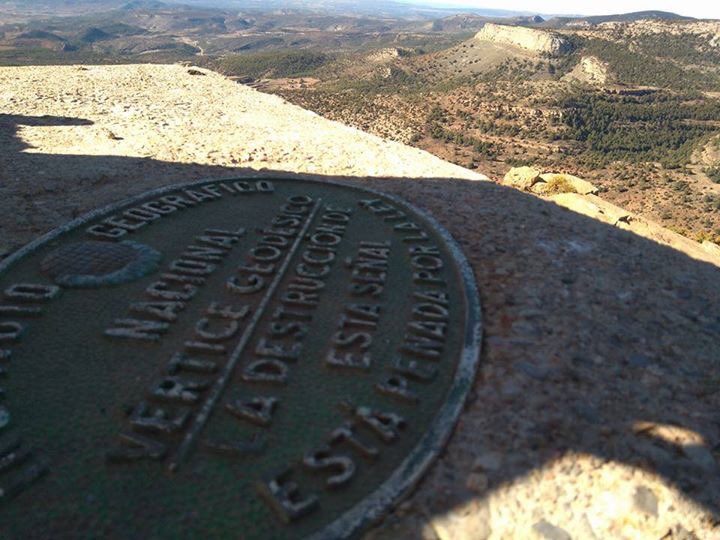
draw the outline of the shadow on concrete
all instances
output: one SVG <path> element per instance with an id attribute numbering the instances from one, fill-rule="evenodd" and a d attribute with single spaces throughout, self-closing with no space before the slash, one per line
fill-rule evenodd
<path id="1" fill-rule="evenodd" d="M 433 214 L 461 244 L 475 272 L 483 306 L 484 338 L 481 367 L 468 407 L 442 457 L 411 498 L 418 520 L 449 512 L 468 501 L 485 497 L 466 488 L 466 479 L 478 454 L 499 453 L 497 467 L 487 467 L 488 493 L 568 453 L 588 454 L 656 472 L 720 520 L 720 416 L 720 269 L 643 238 L 571 212 L 533 196 L 485 182 L 445 179 L 327 177 L 333 180 L 395 193 Z M 17 134 L 17 125 L 84 125 L 85 120 L 62 118 L 31 118 L 0 115 L 0 139 L 4 153 L 0 159 L 0 204 L 1 248 L 12 249 L 80 214 L 159 186 L 196 179 L 234 176 L 258 171 L 109 156 L 60 156 L 22 152 L 26 147 Z M 418 533 L 408 525 L 414 518 L 389 516 L 384 532 L 395 537 L 416 537 Z M 390 533 L 392 522 L 403 524 L 401 530 Z M 301 177 L 281 170 L 267 173 Z"/>

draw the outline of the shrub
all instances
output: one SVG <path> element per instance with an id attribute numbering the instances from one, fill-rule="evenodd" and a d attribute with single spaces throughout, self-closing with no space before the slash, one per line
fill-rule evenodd
<path id="1" fill-rule="evenodd" d="M 552 177 L 544 186 L 543 194 L 575 193 L 577 193 L 577 191 L 572 184 L 566 178 L 561 175 L 557 175 Z"/>
<path id="2" fill-rule="evenodd" d="M 697 100 L 695 95 L 664 92 L 651 92 L 644 95 L 619 95 L 597 92 L 593 93 L 574 93 L 560 99 L 558 105 L 564 110 L 563 121 L 566 127 L 562 138 L 580 142 L 588 158 L 595 158 L 602 166 L 614 161 L 623 161 L 632 163 L 659 162 L 666 169 L 680 168 L 688 163 L 695 147 L 715 131 L 714 122 L 720 121 L 720 103 L 716 100 Z"/>
<path id="3" fill-rule="evenodd" d="M 717 183 L 715 184 L 720 184 L 720 166 L 715 166 L 713 167 L 707 168 L 705 172 L 712 182 Z"/>
<path id="4" fill-rule="evenodd" d="M 270 74 L 275 77 L 290 77 L 305 76 L 334 59 L 331 55 L 308 50 L 285 50 L 279 51 L 228 55 L 219 60 L 215 66 L 218 70 L 227 75 L 236 76 L 245 76 L 257 78 Z"/>

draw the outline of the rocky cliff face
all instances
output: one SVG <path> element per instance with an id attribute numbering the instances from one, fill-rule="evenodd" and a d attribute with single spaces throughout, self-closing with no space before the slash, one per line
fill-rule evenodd
<path id="1" fill-rule="evenodd" d="M 596 57 L 592 56 L 584 56 L 571 72 L 565 76 L 565 80 L 576 80 L 590 84 L 603 85 L 612 81 L 613 77 L 609 69 L 607 64 Z"/>
<path id="2" fill-rule="evenodd" d="M 367 56 L 367 60 L 374 63 L 385 63 L 390 62 L 399 58 L 408 56 L 410 53 L 409 49 L 393 47 L 380 49 Z"/>
<path id="3" fill-rule="evenodd" d="M 607 82 L 610 77 L 608 68 L 606 63 L 593 56 L 582 57 L 580 64 L 581 69 L 587 76 L 591 82 L 603 83 Z"/>
<path id="4" fill-rule="evenodd" d="M 474 37 L 478 40 L 517 46 L 530 51 L 553 56 L 557 56 L 569 53 L 572 49 L 570 42 L 556 34 L 549 32 L 529 28 L 514 26 L 508 26 L 489 23 Z"/>

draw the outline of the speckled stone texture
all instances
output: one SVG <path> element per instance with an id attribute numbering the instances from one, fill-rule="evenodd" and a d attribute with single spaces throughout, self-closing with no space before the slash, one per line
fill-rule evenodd
<path id="1" fill-rule="evenodd" d="M 424 151 L 386 140 L 321 117 L 287 102 L 236 83 L 216 73 L 203 70 L 204 76 L 191 75 L 188 68 L 178 65 L 127 65 L 119 66 L 70 66 L 0 67 L 0 228 L 12 227 L 15 241 L 0 235 L 0 253 L 32 239 L 38 232 L 79 213 L 173 181 L 198 179 L 208 175 L 267 169 L 349 176 L 394 176 L 417 177 L 444 176 L 480 180 L 487 177 L 444 161 Z"/>

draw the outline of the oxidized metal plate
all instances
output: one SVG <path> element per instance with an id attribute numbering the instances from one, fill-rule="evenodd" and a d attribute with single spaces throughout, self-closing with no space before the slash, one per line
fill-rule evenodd
<path id="1" fill-rule="evenodd" d="M 4 538 L 336 538 L 352 535 L 375 520 L 414 484 L 444 444 L 473 380 L 480 342 L 480 308 L 472 274 L 456 243 L 431 218 L 394 197 L 337 184 L 277 177 L 208 181 L 163 189 L 81 218 L 22 249 L 0 266 L 0 364 L 3 392 L 0 403 L 0 529 Z"/>

